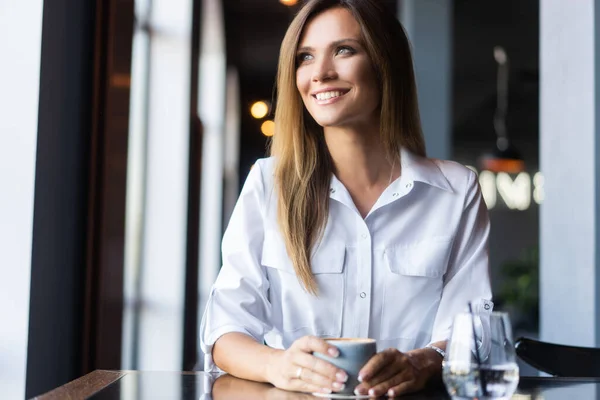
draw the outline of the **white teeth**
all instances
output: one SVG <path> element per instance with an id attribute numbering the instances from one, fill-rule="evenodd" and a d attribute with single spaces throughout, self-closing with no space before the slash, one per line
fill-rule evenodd
<path id="1" fill-rule="evenodd" d="M 317 100 L 321 101 L 328 100 L 332 98 L 339 97 L 342 95 L 342 92 L 338 91 L 333 91 L 329 92 L 324 92 L 316 94 L 316 96 Z"/>

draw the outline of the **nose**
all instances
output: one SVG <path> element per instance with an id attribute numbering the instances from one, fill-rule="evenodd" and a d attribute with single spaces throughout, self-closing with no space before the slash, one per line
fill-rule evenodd
<path id="1" fill-rule="evenodd" d="M 314 68 L 313 70 L 312 81 L 315 82 L 322 82 L 332 80 L 337 78 L 337 74 L 334 63 L 330 59 L 326 57 L 322 57 L 313 64 Z"/>

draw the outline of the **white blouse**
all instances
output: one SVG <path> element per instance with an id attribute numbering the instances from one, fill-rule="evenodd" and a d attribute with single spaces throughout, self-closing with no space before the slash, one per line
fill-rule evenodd
<path id="1" fill-rule="evenodd" d="M 201 347 L 205 355 L 205 371 L 217 371 L 211 356 L 213 343 L 221 336 L 231 332 L 240 332 L 274 348 L 287 348 L 297 339 L 305 335 L 324 337 L 367 337 L 377 339 L 379 349 L 391 347 L 406 351 L 448 339 L 454 315 L 467 309 L 469 301 L 473 303 L 474 311 L 486 313 L 492 310 L 488 254 L 489 219 L 475 173 L 459 163 L 422 158 L 402 149 L 401 154 L 401 176 L 384 191 L 364 220 L 343 184 L 333 175 L 331 180 L 329 216 L 322 241 L 312 254 L 312 270 L 318 284 L 318 297 L 305 292 L 295 273 L 277 224 L 277 198 L 274 188 L 274 158 L 258 160 L 249 174 L 224 235 L 222 246 L 223 266 L 212 289 L 201 324 Z"/>

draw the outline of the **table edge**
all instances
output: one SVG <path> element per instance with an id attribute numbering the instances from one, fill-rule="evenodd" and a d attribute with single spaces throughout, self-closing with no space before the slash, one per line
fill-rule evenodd
<path id="1" fill-rule="evenodd" d="M 600 377 L 566 377 L 544 376 L 520 376 L 520 381 L 524 380 L 530 382 L 546 382 L 569 383 L 600 383 Z"/>
<path id="2" fill-rule="evenodd" d="M 128 371 L 96 370 L 67 383 L 66 384 L 41 395 L 34 397 L 33 400 L 53 400 L 62 399 L 75 400 L 87 398 L 97 393 L 126 375 Z"/>

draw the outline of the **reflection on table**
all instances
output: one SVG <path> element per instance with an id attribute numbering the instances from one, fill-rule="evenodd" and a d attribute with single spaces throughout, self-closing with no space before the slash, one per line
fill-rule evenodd
<path id="1" fill-rule="evenodd" d="M 270 400 L 274 399 L 287 400 L 314 400 L 318 398 L 308 394 L 289 392 L 277 389 L 268 384 L 252 382 L 236 378 L 229 375 L 218 375 L 199 372 L 149 372 L 127 371 L 94 371 L 94 372 L 37 398 L 41 400 L 70 399 L 118 400 L 157 399 L 206 400 Z M 517 394 L 513 395 L 514 400 L 600 399 L 600 379 L 578 379 L 521 377 Z M 426 391 L 402 397 L 402 399 L 425 399 L 438 400 L 450 398 L 442 386 L 430 388 Z"/>

